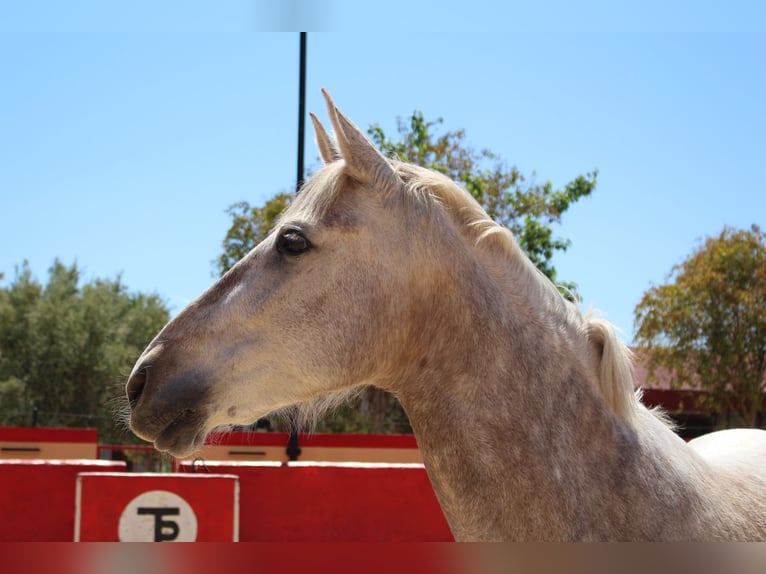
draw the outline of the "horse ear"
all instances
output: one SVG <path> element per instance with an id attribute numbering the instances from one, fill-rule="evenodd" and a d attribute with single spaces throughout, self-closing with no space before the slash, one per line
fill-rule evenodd
<path id="1" fill-rule="evenodd" d="M 316 143 L 319 150 L 322 161 L 326 164 L 332 163 L 337 160 L 341 159 L 341 155 L 334 140 L 326 131 L 324 127 L 314 114 L 310 112 L 310 116 L 315 129 Z"/>
<path id="2" fill-rule="evenodd" d="M 390 189 L 399 188 L 400 181 L 389 161 L 381 154 L 367 136 L 336 107 L 328 91 L 323 88 L 322 92 L 326 100 L 328 110 L 336 135 L 341 154 L 346 163 L 346 170 L 351 177 L 362 183 L 373 183 Z"/>

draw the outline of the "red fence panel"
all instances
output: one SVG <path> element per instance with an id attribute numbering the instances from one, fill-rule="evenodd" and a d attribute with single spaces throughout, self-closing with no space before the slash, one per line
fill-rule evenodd
<path id="1" fill-rule="evenodd" d="M 77 490 L 74 541 L 114 542 L 118 541 L 135 542 L 185 541 L 230 542 L 238 540 L 239 520 L 239 478 L 233 475 L 212 475 L 136 473 L 81 473 L 77 479 Z"/>
<path id="2" fill-rule="evenodd" d="M 80 472 L 109 471 L 125 471 L 125 463 L 117 461 L 79 460 L 0 460 L 0 542 L 34 541 L 47 542 L 73 540 L 76 478 Z"/>
<path id="3" fill-rule="evenodd" d="M 411 435 L 301 433 L 295 437 L 298 449 L 297 460 L 304 461 L 331 462 L 350 462 L 423 463 L 415 437 Z M 290 439 L 289 433 L 269 432 L 217 432 L 209 434 L 203 448 L 188 459 L 240 461 L 272 461 L 285 462 L 289 460 L 287 450 Z"/>
<path id="4" fill-rule="evenodd" d="M 215 461 L 202 464 L 181 463 L 181 472 L 211 472 L 239 475 L 241 487 L 240 508 L 240 540 L 253 542 L 322 541 L 452 541 L 453 537 L 436 498 L 423 464 L 345 463 L 297 463 Z"/>
<path id="5" fill-rule="evenodd" d="M 96 429 L 59 428 L 37 427 L 0 427 L 0 459 L 20 460 L 43 459 L 90 459 L 97 458 L 98 434 Z"/>

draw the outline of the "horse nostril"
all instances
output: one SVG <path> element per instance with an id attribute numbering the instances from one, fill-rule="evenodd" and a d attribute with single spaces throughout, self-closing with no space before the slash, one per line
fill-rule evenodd
<path id="1" fill-rule="evenodd" d="M 136 406 L 138 402 L 146 384 L 148 376 L 148 367 L 142 367 L 133 373 L 129 379 L 126 388 L 126 394 L 132 411 Z"/>

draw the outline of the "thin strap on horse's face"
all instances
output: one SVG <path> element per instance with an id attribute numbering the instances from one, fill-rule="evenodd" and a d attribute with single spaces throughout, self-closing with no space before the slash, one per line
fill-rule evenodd
<path id="1" fill-rule="evenodd" d="M 310 112 L 310 117 L 315 129 L 316 143 L 319 150 L 321 159 L 326 165 L 342 158 L 341 154 L 334 139 L 328 134 L 324 127 L 313 112 Z"/>
<path id="2" fill-rule="evenodd" d="M 377 149 L 367 136 L 336 107 L 328 91 L 323 88 L 322 92 L 326 100 L 328 110 L 340 150 L 340 154 L 345 161 L 348 175 L 362 183 L 373 183 L 388 190 L 399 188 L 400 181 L 393 168 L 386 158 Z M 322 127 L 323 136 L 317 135 L 318 142 L 323 137 L 326 143 L 330 139 Z M 328 153 L 328 157 L 332 157 L 332 153 Z M 321 147 L 320 143 L 320 153 L 323 153 Z"/>

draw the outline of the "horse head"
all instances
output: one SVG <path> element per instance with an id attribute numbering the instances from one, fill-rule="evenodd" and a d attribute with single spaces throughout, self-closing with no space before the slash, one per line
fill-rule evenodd
<path id="1" fill-rule="evenodd" d="M 422 250 L 412 244 L 419 223 L 416 209 L 406 209 L 401 203 L 403 183 L 392 162 L 382 155 L 367 137 L 336 108 L 329 95 L 324 91 L 335 136 L 331 137 L 312 113 L 318 147 L 325 166 L 308 180 L 268 237 L 164 327 L 139 358 L 125 388 L 131 408 L 130 428 L 139 436 L 176 456 L 186 456 L 200 446 L 209 430 L 224 424 L 249 424 L 269 413 L 291 405 L 314 404 L 316 398 L 334 397 L 366 383 L 386 386 L 386 380 L 412 349 L 406 348 L 408 335 L 417 330 L 416 319 L 402 308 L 415 304 L 404 293 L 417 293 L 424 263 Z"/>

